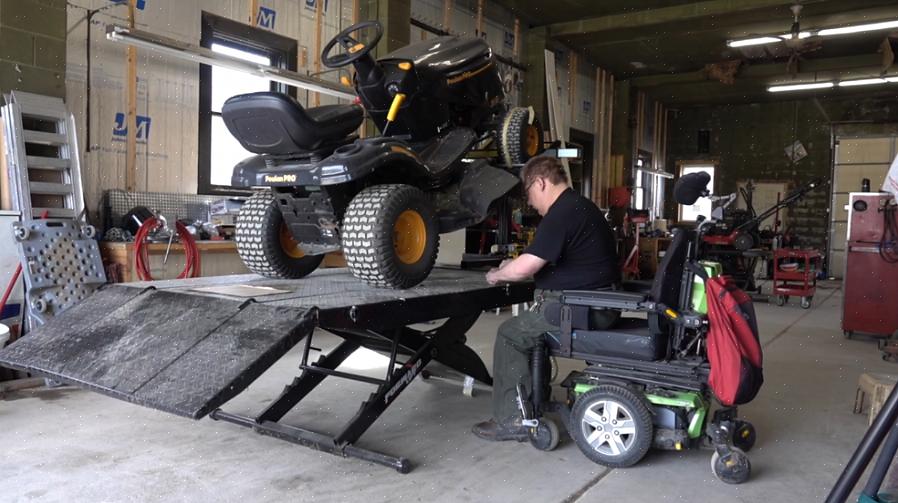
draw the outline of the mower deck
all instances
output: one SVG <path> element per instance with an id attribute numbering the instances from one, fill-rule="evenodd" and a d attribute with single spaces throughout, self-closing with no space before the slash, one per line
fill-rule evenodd
<path id="1" fill-rule="evenodd" d="M 301 280 L 277 280 L 248 275 L 109 285 L 0 352 L 0 364 L 96 391 L 123 400 L 194 419 L 206 416 L 252 428 L 258 432 L 346 457 L 356 457 L 395 468 L 404 474 L 411 469 L 409 460 L 363 449 L 353 445 L 432 359 L 487 384 L 493 383 L 484 362 L 465 342 L 465 334 L 484 310 L 532 300 L 532 283 L 498 286 L 486 285 L 482 273 L 436 268 L 425 282 L 410 290 L 391 290 L 366 286 L 344 269 L 320 270 Z M 278 422 L 328 376 L 352 379 L 377 386 L 336 436 L 329 436 Z M 304 344 L 299 374 L 266 409 L 251 418 L 220 411 L 219 407 L 245 389 L 301 340 Z M 338 366 L 360 346 L 389 355 L 385 378 L 379 379 L 338 371 Z M 332 350 L 309 363 L 309 356 L 316 326 L 344 339 Z M 414 330 L 407 325 L 446 318 L 440 327 L 426 331 Z"/>

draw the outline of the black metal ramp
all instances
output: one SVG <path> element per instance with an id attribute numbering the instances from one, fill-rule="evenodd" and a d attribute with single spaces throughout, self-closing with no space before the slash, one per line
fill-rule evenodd
<path id="1" fill-rule="evenodd" d="M 316 309 L 265 305 L 253 302 L 113 285 L 103 289 L 0 352 L 0 364 L 90 389 L 120 399 L 194 419 L 201 418 L 241 392 L 314 328 L 317 315 Z"/>

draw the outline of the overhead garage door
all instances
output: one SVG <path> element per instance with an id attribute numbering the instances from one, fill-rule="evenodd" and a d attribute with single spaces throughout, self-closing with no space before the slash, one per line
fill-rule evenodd
<path id="1" fill-rule="evenodd" d="M 849 192 L 860 192 L 863 178 L 869 179 L 871 191 L 879 191 L 891 163 L 898 151 L 898 136 L 858 137 L 837 136 L 835 146 L 832 196 L 830 218 L 828 261 L 830 275 L 840 279 L 843 275 L 847 234 L 847 223 L 848 213 L 846 209 Z"/>

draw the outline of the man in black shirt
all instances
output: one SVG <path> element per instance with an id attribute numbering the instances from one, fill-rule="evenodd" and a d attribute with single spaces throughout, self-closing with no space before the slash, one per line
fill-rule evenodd
<path id="1" fill-rule="evenodd" d="M 504 262 L 487 273 L 486 278 L 489 283 L 521 281 L 533 277 L 537 288 L 534 308 L 508 320 L 499 327 L 494 349 L 493 374 L 493 419 L 476 424 L 472 430 L 478 437 L 490 440 L 526 440 L 528 431 L 522 425 L 516 400 L 518 383 L 522 383 L 529 394 L 531 386 L 529 354 L 546 332 L 557 328 L 546 321 L 542 313 L 547 302 L 557 301 L 562 290 L 609 288 L 620 279 L 614 234 L 600 210 L 589 200 L 575 193 L 570 187 L 566 172 L 558 159 L 546 157 L 535 157 L 523 167 L 520 175 L 529 203 L 543 217 L 532 243 L 516 259 Z M 593 321 L 598 329 L 610 327 L 619 317 L 618 311 L 603 311 Z"/>

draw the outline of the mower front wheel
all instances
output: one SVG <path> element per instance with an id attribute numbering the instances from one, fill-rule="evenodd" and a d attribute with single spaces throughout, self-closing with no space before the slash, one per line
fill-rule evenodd
<path id="1" fill-rule="evenodd" d="M 374 185 L 363 190 L 352 199 L 344 216 L 341 239 L 345 258 L 353 275 L 371 285 L 403 289 L 412 287 L 425 279 L 433 268 L 438 251 L 439 243 L 438 223 L 433 205 L 424 192 L 414 186 L 399 184 Z"/>
<path id="2" fill-rule="evenodd" d="M 293 237 L 284 220 L 274 195 L 270 190 L 255 192 L 241 207 L 237 217 L 236 230 L 236 242 L 239 256 L 250 271 L 263 276 L 275 278 L 296 279 L 304 277 L 317 269 L 325 255 L 306 255 Z"/>

